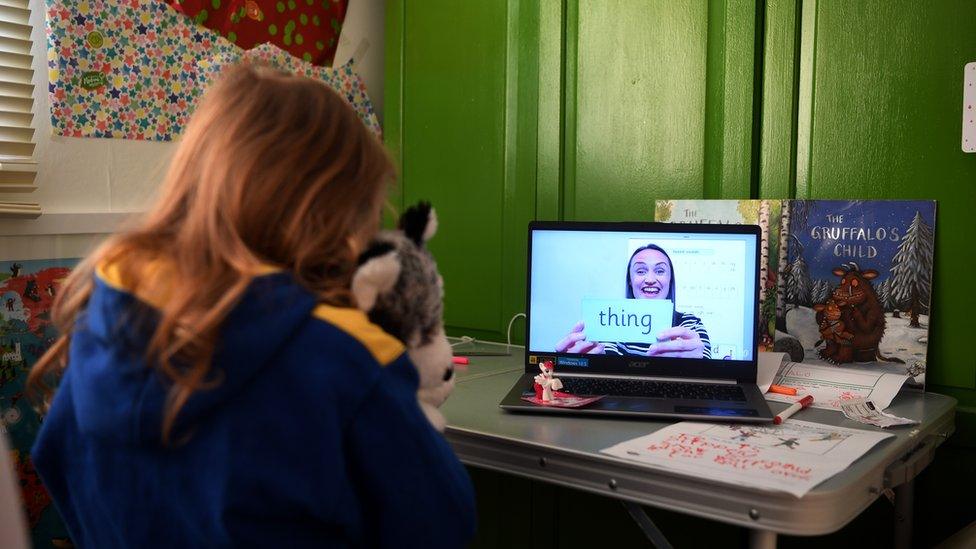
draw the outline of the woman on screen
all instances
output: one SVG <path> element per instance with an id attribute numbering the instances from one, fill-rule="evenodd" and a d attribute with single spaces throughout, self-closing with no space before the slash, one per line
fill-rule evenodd
<path id="1" fill-rule="evenodd" d="M 659 333 L 655 343 L 607 342 L 586 341 L 584 322 L 578 322 L 567 336 L 557 343 L 554 351 L 563 353 L 594 354 L 636 355 L 654 357 L 711 358 L 709 337 L 701 319 L 692 314 L 674 311 L 672 327 Z M 630 299 L 662 299 L 675 300 L 675 278 L 671 260 L 662 248 L 652 243 L 636 249 L 629 260 L 626 276 L 626 297 Z"/>

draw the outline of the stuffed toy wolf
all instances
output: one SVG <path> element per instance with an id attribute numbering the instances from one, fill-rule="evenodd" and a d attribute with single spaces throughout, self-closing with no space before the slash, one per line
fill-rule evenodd
<path id="1" fill-rule="evenodd" d="M 443 432 L 445 420 L 438 408 L 446 399 L 454 387 L 454 374 L 451 348 L 445 336 L 443 325 L 443 282 L 434 259 L 424 244 L 435 234 L 437 227 L 436 213 L 428 202 L 422 202 L 407 210 L 400 218 L 397 230 L 382 230 L 359 259 L 360 265 L 352 280 L 352 291 L 360 308 L 367 313 L 371 321 L 405 344 L 408 354 L 419 373 L 418 398 L 422 409 L 435 428 Z"/>

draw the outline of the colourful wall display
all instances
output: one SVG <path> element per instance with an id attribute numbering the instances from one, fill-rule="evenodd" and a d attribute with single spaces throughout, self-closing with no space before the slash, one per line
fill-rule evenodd
<path id="1" fill-rule="evenodd" d="M 201 91 L 197 83 L 197 62 L 218 52 L 232 53 L 237 47 L 213 31 L 196 25 L 188 18 L 158 0 L 134 0 L 123 2 L 100 0 L 50 0 L 47 7 L 49 88 L 52 128 L 55 134 L 72 137 L 102 137 L 167 141 L 179 134 L 185 126 Z"/>
<path id="2" fill-rule="evenodd" d="M 319 67 L 295 57 L 274 45 L 266 43 L 246 51 L 219 54 L 199 64 L 200 72 L 200 84 L 204 87 L 219 75 L 220 71 L 229 64 L 242 60 L 266 64 L 291 73 L 323 82 L 342 96 L 357 112 L 368 128 L 378 136 L 382 134 L 382 128 L 373 110 L 364 82 L 354 71 L 352 61 L 338 68 Z"/>
<path id="3" fill-rule="evenodd" d="M 41 424 L 41 418 L 35 411 L 25 394 L 25 383 L 29 370 L 54 340 L 57 332 L 52 324 L 51 307 L 63 281 L 77 262 L 76 258 L 55 260 L 0 261 L 0 431 L 10 438 L 12 458 L 17 470 L 33 545 L 37 547 L 64 546 L 68 533 L 33 467 L 30 457 L 30 450 Z"/>
<path id="4" fill-rule="evenodd" d="M 93 137 L 169 141 L 180 135 L 205 87 L 201 80 L 201 64 L 215 58 L 240 59 L 245 51 L 215 31 L 198 25 L 193 20 L 160 0 L 129 0 L 122 2 L 103 0 L 48 0 L 47 9 L 49 93 L 53 134 L 71 137 Z M 281 67 L 301 67 L 298 73 L 317 78 L 336 89 L 353 105 L 369 127 L 379 134 L 379 126 L 361 80 L 354 72 L 351 63 L 337 69 L 318 67 L 275 48 Z M 253 56 L 267 55 L 260 48 Z"/>

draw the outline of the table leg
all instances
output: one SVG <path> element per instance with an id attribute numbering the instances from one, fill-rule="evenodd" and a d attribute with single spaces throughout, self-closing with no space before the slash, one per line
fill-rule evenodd
<path id="1" fill-rule="evenodd" d="M 777 533 L 772 531 L 755 529 L 749 529 L 749 545 L 750 549 L 775 549 L 777 544 Z"/>
<path id="2" fill-rule="evenodd" d="M 895 526 L 894 545 L 895 549 L 908 549 L 912 546 L 913 524 L 914 492 L 914 478 L 902 484 L 894 489 L 895 495 Z"/>
<path id="3" fill-rule="evenodd" d="M 623 505 L 656 549 L 672 549 L 671 545 L 663 534 L 656 526 L 641 506 L 635 503 L 627 501 L 621 501 Z"/>

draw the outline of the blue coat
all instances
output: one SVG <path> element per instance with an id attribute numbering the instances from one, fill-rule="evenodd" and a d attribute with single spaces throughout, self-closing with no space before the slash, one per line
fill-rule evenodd
<path id="1" fill-rule="evenodd" d="M 77 320 L 67 368 L 33 450 L 34 463 L 78 547 L 358 546 L 459 547 L 473 539 L 475 517 L 474 496 L 469 476 L 442 436 L 432 428 L 416 402 L 417 375 L 400 342 L 378 329 L 358 310 L 321 306 L 285 272 L 257 277 L 222 327 L 213 366 L 218 385 L 194 394 L 177 417 L 172 445 L 160 443 L 167 384 L 143 359 L 149 334 L 158 314 L 150 303 L 164 297 L 129 294 L 113 273 L 100 270 L 87 309 Z"/>

